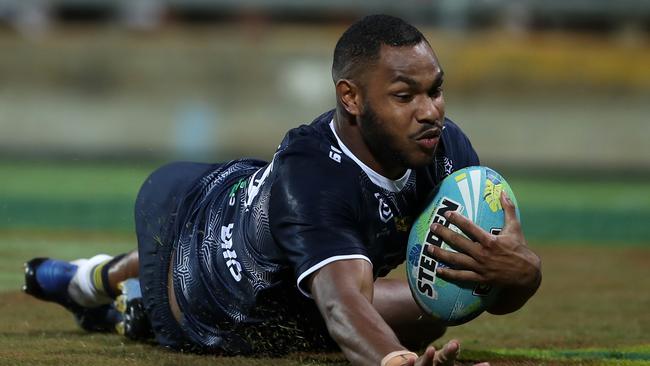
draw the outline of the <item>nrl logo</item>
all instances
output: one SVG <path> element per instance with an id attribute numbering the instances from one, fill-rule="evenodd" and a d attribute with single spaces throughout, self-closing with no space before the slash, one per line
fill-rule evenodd
<path id="1" fill-rule="evenodd" d="M 393 219 L 393 215 L 392 211 L 388 205 L 384 200 L 384 199 L 379 193 L 375 193 L 374 195 L 377 199 L 379 203 L 378 209 L 379 213 L 379 216 L 382 222 L 387 223 L 392 217 Z"/>

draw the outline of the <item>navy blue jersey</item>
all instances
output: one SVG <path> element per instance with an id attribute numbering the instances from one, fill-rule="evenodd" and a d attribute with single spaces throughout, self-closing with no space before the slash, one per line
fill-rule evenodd
<path id="1" fill-rule="evenodd" d="M 379 175 L 356 158 L 337 136 L 333 127 L 333 111 L 329 111 L 312 122 L 288 131 L 270 163 L 253 160 L 238 160 L 223 165 L 200 180 L 195 189 L 187 194 L 185 216 L 180 221 L 174 265 L 174 287 L 188 337 L 202 346 L 237 353 L 263 349 L 259 339 L 273 336 L 273 345 L 281 341 L 274 335 L 260 336 L 261 329 L 280 329 L 294 341 L 314 333 L 312 325 L 319 322 L 309 315 L 317 313 L 304 281 L 310 274 L 335 260 L 359 259 L 371 262 L 375 278 L 385 275 L 405 260 L 405 249 L 410 228 L 436 185 L 455 170 L 480 163 L 468 139 L 452 121 L 446 119 L 434 163 L 422 169 L 409 170 L 399 179 L 391 180 Z"/>

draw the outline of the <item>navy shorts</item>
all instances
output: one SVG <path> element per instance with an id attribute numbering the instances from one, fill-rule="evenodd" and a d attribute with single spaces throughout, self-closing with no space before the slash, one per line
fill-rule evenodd
<path id="1" fill-rule="evenodd" d="M 178 230 L 175 228 L 185 215 L 183 202 L 198 180 L 221 165 L 185 162 L 176 162 L 164 166 L 156 170 L 146 179 L 139 192 L 135 205 L 135 224 L 138 243 L 139 263 L 139 277 L 145 310 L 150 320 L 156 340 L 161 346 L 183 351 L 198 351 L 184 335 L 183 331 L 171 312 L 168 295 L 168 270 Z"/>
<path id="2" fill-rule="evenodd" d="M 135 205 L 135 217 L 139 259 L 139 277 L 145 309 L 150 321 L 157 343 L 164 347 L 176 350 L 202 353 L 211 352 L 218 352 L 227 354 L 232 345 L 223 344 L 218 347 L 207 347 L 190 338 L 191 330 L 184 324 L 180 324 L 174 317 L 169 306 L 168 287 L 168 273 L 172 256 L 176 249 L 179 234 L 190 213 L 191 204 L 200 193 L 200 180 L 224 165 L 183 162 L 177 162 L 163 166 L 152 173 L 141 187 Z M 305 321 L 303 334 L 304 339 L 281 340 L 276 334 L 278 327 L 269 326 L 269 324 L 251 325 L 241 329 L 241 336 L 258 341 L 255 348 L 268 355 L 281 354 L 293 349 L 327 351 L 336 350 L 337 346 L 329 336 L 325 325 L 314 303 L 300 295 L 296 304 L 296 311 L 301 312 Z M 264 348 L 271 339 L 275 340 L 274 345 Z"/>

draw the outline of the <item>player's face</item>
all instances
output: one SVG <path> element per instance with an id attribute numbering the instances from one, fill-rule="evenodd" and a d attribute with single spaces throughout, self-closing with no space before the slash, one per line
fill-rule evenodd
<path id="1" fill-rule="evenodd" d="M 389 171 L 401 171 L 405 168 L 417 168 L 433 163 L 435 149 L 438 145 L 444 119 L 444 101 L 442 91 L 442 71 L 432 50 L 425 41 L 414 46 L 398 47 L 382 46 L 379 61 L 365 73 L 363 109 L 359 117 L 362 136 L 373 156 Z"/>

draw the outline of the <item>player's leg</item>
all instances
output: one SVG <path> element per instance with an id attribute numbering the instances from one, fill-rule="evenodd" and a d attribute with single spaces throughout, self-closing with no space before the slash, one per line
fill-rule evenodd
<path id="1" fill-rule="evenodd" d="M 413 298 L 406 280 L 394 279 L 378 279 L 375 283 L 373 301 L 373 305 L 391 328 L 393 329 L 402 344 L 411 349 L 421 349 L 430 343 L 442 336 L 447 328 L 441 323 L 424 314 Z"/>
<path id="2" fill-rule="evenodd" d="M 103 254 L 87 259 L 80 259 L 70 262 L 46 258 L 35 258 L 25 263 L 25 284 L 22 289 L 27 293 L 39 299 L 58 303 L 73 313 L 78 324 L 84 329 L 90 331 L 111 331 L 124 318 L 115 308 L 112 303 L 115 297 L 120 294 L 119 284 L 125 279 L 139 275 L 139 257 L 136 251 L 124 255 L 113 257 Z M 213 168 L 210 164 L 172 163 L 161 168 L 150 175 L 141 188 L 136 204 L 136 227 L 139 241 L 157 241 L 168 232 L 170 222 L 165 219 L 177 215 L 178 205 L 184 195 L 198 177 Z"/>
<path id="3" fill-rule="evenodd" d="M 178 162 L 163 166 L 154 172 L 146 179 L 139 192 L 135 205 L 135 226 L 138 243 L 138 272 L 142 298 L 143 309 L 148 319 L 157 343 L 167 348 L 184 350 L 193 349 L 185 337 L 182 327 L 175 319 L 170 309 L 168 289 L 169 285 L 169 270 L 172 256 L 179 233 L 179 222 L 182 223 L 190 208 L 189 204 L 196 195 L 197 181 L 216 169 L 218 165 L 183 162 Z"/>
<path id="4" fill-rule="evenodd" d="M 118 295 L 115 302 L 115 307 L 122 315 L 122 321 L 116 325 L 117 332 L 131 339 L 145 339 L 154 336 L 160 344 L 174 348 L 181 348 L 183 340 L 178 337 L 181 332 L 174 320 L 169 317 L 167 293 L 167 272 L 175 238 L 176 219 L 182 217 L 185 206 L 184 201 L 188 192 L 194 189 L 195 182 L 209 172 L 215 169 L 215 165 L 189 162 L 175 162 L 164 166 L 153 172 L 145 181 L 141 187 L 135 203 L 135 226 L 139 249 L 130 253 L 110 264 L 104 284 L 112 295 Z"/>
<path id="5" fill-rule="evenodd" d="M 137 251 L 133 251 L 128 253 L 118 255 L 114 257 L 103 254 L 97 255 L 87 260 L 83 259 L 70 262 L 76 264 L 78 268 L 76 273 L 68 286 L 68 292 L 75 302 L 85 307 L 89 308 L 112 303 L 121 292 L 118 285 L 121 282 L 129 278 L 133 278 L 138 276 L 138 260 Z"/>
<path id="6" fill-rule="evenodd" d="M 135 250 L 126 254 L 117 261 L 112 264 L 107 270 L 108 288 L 110 288 L 111 292 L 118 295 L 122 292 L 118 285 L 122 282 L 130 278 L 138 278 L 139 267 L 138 252 L 139 251 Z"/>
<path id="7" fill-rule="evenodd" d="M 129 255 L 113 257 L 104 254 L 100 254 L 88 259 L 79 259 L 71 262 L 47 258 L 35 258 L 25 263 L 25 284 L 22 289 L 28 294 L 42 300 L 58 303 L 73 313 L 78 324 L 84 329 L 90 331 L 111 331 L 121 319 L 120 314 L 112 307 L 112 302 L 118 291 L 113 291 L 108 284 L 109 270 L 116 263 L 120 262 Z"/>

